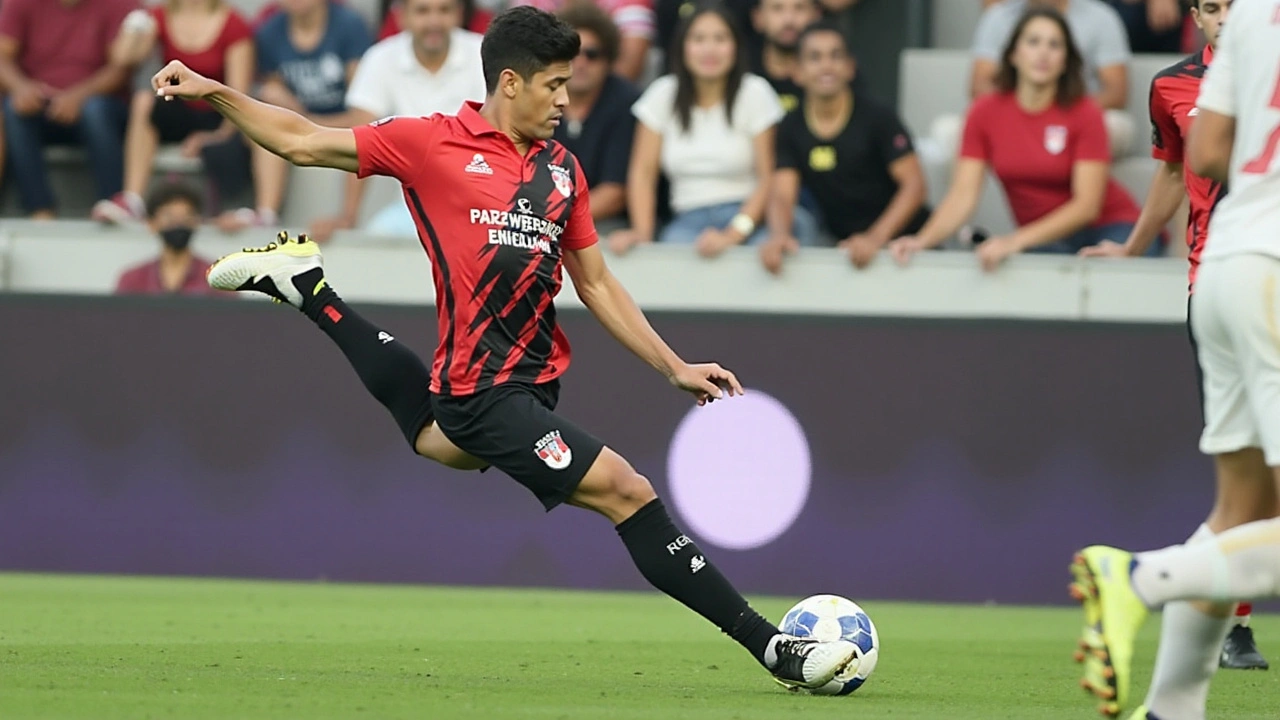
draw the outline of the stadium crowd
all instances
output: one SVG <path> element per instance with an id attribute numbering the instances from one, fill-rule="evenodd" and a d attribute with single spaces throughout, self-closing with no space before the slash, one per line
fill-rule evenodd
<path id="1" fill-rule="evenodd" d="M 646 243 L 685 244 L 707 259 L 739 244 L 753 245 L 767 269 L 780 272 L 787 258 L 807 246 L 840 246 L 856 267 L 864 267 L 884 248 L 904 263 L 913 253 L 964 238 L 989 270 L 1017 252 L 1074 252 L 1104 240 L 1123 241 L 1139 217 L 1139 203 L 1109 174 L 1112 158 L 1146 151 L 1135 130 L 1147 121 L 1126 114 L 1131 52 L 1192 51 L 1199 39 L 1180 0 L 946 0 L 984 5 L 972 45 L 971 102 L 964 116 L 936 123 L 928 142 L 944 149 L 952 179 L 940 204 L 929 208 L 925 175 L 914 139 L 894 109 L 866 93 L 845 21 L 876 0 L 727 0 L 722 3 L 661 0 L 515 0 L 561 14 L 582 36 L 569 91 L 571 101 L 556 137 L 577 155 L 591 184 L 591 206 L 604 244 L 619 255 Z M 264 3 L 248 16 L 223 0 L 0 0 L 0 87 L 4 91 L 4 180 L 16 190 L 26 217 L 56 218 L 58 202 L 49 179 L 45 149 L 52 144 L 82 145 L 97 198 L 91 217 L 106 224 L 147 223 L 163 246 L 158 259 L 121 275 L 121 292 L 201 292 L 204 261 L 189 250 L 192 231 L 206 221 L 231 232 L 278 225 L 291 170 L 284 161 L 249 144 L 207 104 L 157 102 L 147 83 L 160 64 L 177 59 L 203 74 L 329 125 L 352 126 L 387 116 L 450 113 L 484 96 L 479 35 L 502 4 L 479 0 L 382 0 L 377 27 L 342 0 L 282 0 Z M 996 237 L 970 224 L 987 172 L 999 179 L 1018 227 Z M 365 182 L 350 176 L 341 208 L 316 207 L 308 231 L 322 243 L 339 230 L 358 226 Z M 192 161 L 203 177 L 194 190 L 155 171 L 156 152 L 167 145 Z M 415 234 L 412 218 L 402 201 L 375 212 L 361 229 L 378 234 Z M 1179 244 L 1162 239 L 1151 252 L 1162 253 Z"/>

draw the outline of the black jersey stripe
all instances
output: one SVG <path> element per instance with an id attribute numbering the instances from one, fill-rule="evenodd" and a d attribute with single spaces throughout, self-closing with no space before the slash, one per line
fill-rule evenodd
<path id="1" fill-rule="evenodd" d="M 432 260 L 442 279 L 443 297 L 437 298 L 437 302 L 443 302 L 447 326 L 440 333 L 443 338 L 444 348 L 444 362 L 439 376 L 440 394 L 450 394 L 452 388 L 450 373 L 454 355 L 455 343 L 455 319 L 456 303 L 453 295 L 450 271 L 446 261 L 446 257 L 438 234 L 429 219 L 416 189 L 408 188 L 407 192 L 412 204 L 412 208 L 432 247 L 433 256 Z"/>

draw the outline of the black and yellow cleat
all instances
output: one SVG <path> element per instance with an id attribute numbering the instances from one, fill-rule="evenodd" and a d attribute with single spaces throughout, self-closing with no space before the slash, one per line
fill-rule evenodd
<path id="1" fill-rule="evenodd" d="M 208 269 L 207 280 L 211 288 L 228 291 L 252 291 L 265 294 L 280 302 L 287 303 L 299 309 L 303 307 L 303 292 L 294 281 L 299 276 L 323 267 L 322 255 L 318 245 L 304 234 L 295 238 L 282 231 L 277 236 L 276 240 L 262 247 L 245 249 L 219 259 Z M 321 273 L 316 289 L 305 289 L 313 296 L 325 282 Z"/>

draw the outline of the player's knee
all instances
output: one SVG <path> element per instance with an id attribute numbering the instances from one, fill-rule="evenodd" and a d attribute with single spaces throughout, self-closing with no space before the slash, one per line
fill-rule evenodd
<path id="1" fill-rule="evenodd" d="M 634 471 L 621 475 L 614 483 L 613 493 L 616 504 L 621 508 L 637 510 L 656 498 L 656 493 L 646 477 Z"/>

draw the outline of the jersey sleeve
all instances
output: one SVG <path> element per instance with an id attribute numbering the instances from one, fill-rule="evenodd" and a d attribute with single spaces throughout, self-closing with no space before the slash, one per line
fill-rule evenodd
<path id="1" fill-rule="evenodd" d="M 1236 117 L 1237 105 L 1235 58 L 1237 47 L 1233 44 L 1227 44 L 1230 40 L 1231 30 L 1239 25 L 1239 22 L 1227 24 L 1219 43 L 1221 50 L 1216 53 L 1204 77 L 1197 102 L 1197 108 L 1230 117 Z"/>
<path id="2" fill-rule="evenodd" d="M 228 48 L 240 41 L 253 39 L 253 32 L 247 20 L 237 12 L 232 10 L 229 14 L 224 27 L 223 36 L 223 42 Z"/>
<path id="3" fill-rule="evenodd" d="M 743 77 L 739 92 L 734 104 L 734 125 L 743 127 L 752 137 L 756 136 L 774 126 L 784 117 L 785 113 L 777 93 L 764 77 L 748 74 Z"/>
<path id="4" fill-rule="evenodd" d="M 354 128 L 358 165 L 357 177 L 364 178 L 375 175 L 392 177 L 404 183 L 412 183 L 432 149 L 437 128 L 437 121 L 433 118 L 398 116 L 391 116 Z"/>
<path id="5" fill-rule="evenodd" d="M 382 51 L 382 47 L 370 50 L 358 64 L 351 82 L 348 87 L 344 102 L 348 108 L 365 111 L 376 117 L 383 117 L 393 114 L 394 100 L 392 89 L 387 81 L 387 74 Z"/>
<path id="6" fill-rule="evenodd" d="M 798 125 L 794 121 L 795 117 L 794 113 L 803 111 L 793 111 L 779 124 L 775 139 L 775 167 L 779 170 L 789 169 L 794 170 L 799 170 L 799 150 L 795 141 Z"/>
<path id="7" fill-rule="evenodd" d="M 964 158 L 989 162 L 991 157 L 989 137 L 989 121 L 991 106 L 989 100 L 984 98 L 973 104 L 965 120 L 959 155 Z"/>
<path id="8" fill-rule="evenodd" d="M 574 205 L 560 241 L 561 248 L 565 250 L 581 250 L 597 243 L 598 236 L 590 208 L 588 183 L 579 161 L 574 156 L 573 161 L 575 178 L 574 197 Z"/>
<path id="9" fill-rule="evenodd" d="M 1074 144 L 1073 161 L 1095 161 L 1110 162 L 1111 158 L 1109 141 L 1102 109 L 1091 100 L 1086 99 L 1077 104 L 1075 112 L 1076 118 L 1075 127 L 1077 135 Z"/>
<path id="10" fill-rule="evenodd" d="M 913 143 L 910 134 L 896 114 L 891 110 L 886 108 L 878 118 L 875 141 L 880 155 L 886 167 L 900 159 L 915 152 Z"/>
<path id="11" fill-rule="evenodd" d="M 1149 98 L 1149 110 L 1151 126 L 1152 155 L 1155 159 L 1170 163 L 1182 163 L 1184 158 L 1184 146 L 1181 132 L 1170 110 L 1169 104 L 1160 89 L 1160 77 L 1152 80 Z"/>

